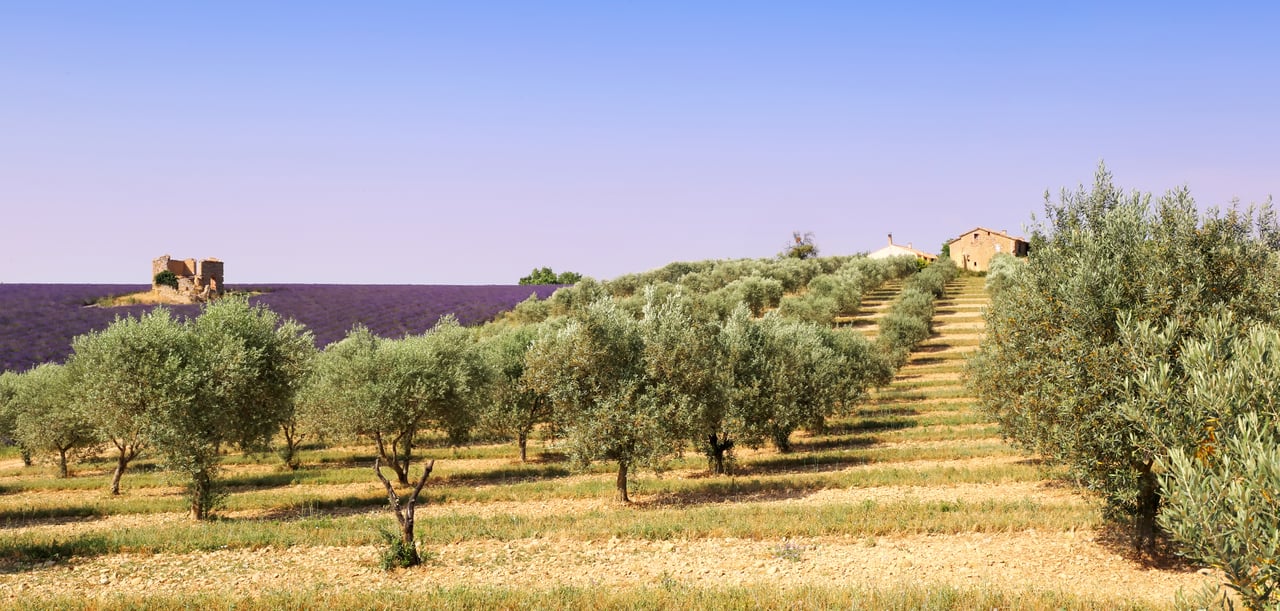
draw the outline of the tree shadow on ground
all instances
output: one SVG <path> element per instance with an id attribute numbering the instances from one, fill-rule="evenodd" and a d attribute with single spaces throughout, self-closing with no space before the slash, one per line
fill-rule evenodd
<path id="1" fill-rule="evenodd" d="M 1105 549 L 1122 557 L 1128 561 L 1150 569 L 1183 573 L 1197 572 L 1201 567 L 1178 555 L 1176 543 L 1164 533 L 1159 533 L 1156 538 L 1154 549 L 1143 549 L 1140 545 L 1133 526 L 1127 523 L 1109 523 L 1098 529 L 1095 542 Z"/>
<path id="2" fill-rule="evenodd" d="M 41 526 L 56 526 L 72 524 L 85 524 L 105 519 L 109 514 L 87 507 L 77 508 L 51 508 L 59 511 L 50 511 L 48 515 L 22 518 L 12 517 L 4 517 L 0 513 L 0 531 L 15 528 L 27 528 Z M 70 509 L 70 511 L 60 511 L 63 509 Z M 34 515 L 29 512 L 27 516 Z"/>
<path id="3" fill-rule="evenodd" d="M 831 486 L 820 482 L 805 483 L 753 480 L 741 481 L 739 473 L 731 476 L 716 476 L 721 479 L 695 490 L 662 492 L 632 502 L 632 506 L 641 509 L 657 509 L 686 508 L 710 505 L 787 500 L 804 498 Z"/>
<path id="4" fill-rule="evenodd" d="M 920 427 L 919 421 L 907 418 L 895 417 L 888 418 L 866 418 L 851 422 L 844 422 L 828 423 L 823 433 L 827 435 L 842 435 L 873 432 L 883 432 Z"/>
<path id="5" fill-rule="evenodd" d="M 861 418 L 874 418 L 899 416 L 900 417 L 921 415 L 921 412 L 917 408 L 905 406 L 885 407 L 871 406 L 859 407 L 854 415 Z M 837 425 L 828 425 L 831 426 L 839 426 Z"/>
<path id="6" fill-rule="evenodd" d="M 849 467 L 868 464 L 873 461 L 864 455 L 833 454 L 816 456 L 796 453 L 798 454 L 786 454 L 757 459 L 746 465 L 739 465 L 734 472 L 738 476 L 761 475 L 771 475 L 791 473 L 809 473 L 839 471 Z"/>
<path id="7" fill-rule="evenodd" d="M 948 343 L 932 343 L 930 344 L 918 346 L 913 352 L 917 354 L 924 353 L 935 353 L 949 350 L 956 347 Z"/>
<path id="8" fill-rule="evenodd" d="M 792 446 L 792 452 L 798 453 L 813 452 L 847 449 L 862 449 L 882 442 L 876 436 L 864 434 L 847 436 L 836 436 L 828 434 L 818 437 L 793 441 Z"/>

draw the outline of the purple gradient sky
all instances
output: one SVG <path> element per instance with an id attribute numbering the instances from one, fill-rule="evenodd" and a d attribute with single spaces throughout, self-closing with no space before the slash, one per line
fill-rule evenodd
<path id="1" fill-rule="evenodd" d="M 824 254 L 878 249 L 888 232 L 927 251 L 975 224 L 1018 232 L 1042 206 L 1042 192 L 1089 181 L 1102 158 L 1125 188 L 1158 191 L 1185 184 L 1203 205 L 1261 201 L 1280 190 L 1280 54 L 1275 47 L 1280 9 L 1264 4 L 1209 8 L 1207 3 L 961 3 L 737 2 L 346 3 L 274 2 L 7 2 L 0 6 L 0 282 L 148 282 L 149 260 L 161 254 L 225 259 L 229 282 L 511 283 L 537 265 L 607 278 L 680 260 L 772 256 L 795 229 L 813 231 Z"/>

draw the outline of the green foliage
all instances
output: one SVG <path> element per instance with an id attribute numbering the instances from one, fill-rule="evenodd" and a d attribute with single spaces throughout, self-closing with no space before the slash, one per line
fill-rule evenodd
<path id="1" fill-rule="evenodd" d="M 363 436 L 373 440 L 384 463 L 391 467 L 402 485 L 408 485 L 408 470 L 417 436 L 428 429 L 446 433 L 454 444 L 463 442 L 478 419 L 478 405 L 487 398 L 491 372 L 471 331 L 459 325 L 453 317 L 445 316 L 431 330 L 422 335 L 390 340 L 377 337 L 362 327 L 354 328 L 343 341 L 329 345 L 317 360 L 316 372 L 304 396 L 329 430 Z"/>
<path id="2" fill-rule="evenodd" d="M 1016 281 L 1016 277 L 1021 273 L 1025 266 L 1025 261 L 1006 253 L 997 253 L 992 257 L 987 273 L 985 287 L 987 291 L 993 294 L 997 293 Z"/>
<path id="3" fill-rule="evenodd" d="M 1159 522 L 1180 545 L 1184 555 L 1223 571 L 1229 587 L 1236 591 L 1249 609 L 1273 609 L 1280 605 L 1280 452 L 1280 435 L 1274 420 L 1260 421 L 1258 414 L 1249 413 L 1230 423 L 1231 434 L 1223 434 L 1212 450 L 1189 453 L 1179 448 L 1172 449 L 1166 461 L 1168 471 L 1160 476 L 1165 502 Z"/>
<path id="4" fill-rule="evenodd" d="M 1280 478 L 1280 429 L 1280 330 L 1268 325 L 1244 325 L 1228 311 L 1221 310 L 1196 322 L 1193 329 L 1181 330 L 1173 320 L 1160 330 L 1147 323 L 1122 322 L 1122 343 L 1134 369 L 1128 379 L 1126 412 L 1142 432 L 1134 440 L 1140 451 L 1155 457 L 1162 499 L 1159 522 L 1180 545 L 1183 555 L 1222 570 L 1231 586 L 1251 609 L 1273 608 L 1280 603 L 1280 568 Z M 1168 358 L 1171 347 L 1182 340 L 1175 358 Z"/>
<path id="5" fill-rule="evenodd" d="M 812 232 L 803 232 L 795 231 L 793 234 L 793 242 L 786 245 L 784 249 L 779 255 L 780 258 L 809 259 L 817 257 L 819 253 L 818 248 L 814 240 L 814 236 Z"/>
<path id="6" fill-rule="evenodd" d="M 581 274 L 568 271 L 557 274 L 548 267 L 536 268 L 528 275 L 519 279 L 518 285 L 537 285 L 558 284 L 571 285 L 576 283 L 584 277 Z"/>
<path id="7" fill-rule="evenodd" d="M 1238 324 L 1275 320 L 1280 309 L 1280 277 L 1275 272 L 1276 229 L 1269 212 L 1214 211 L 1202 218 L 1186 190 L 1173 191 L 1153 202 L 1149 194 L 1125 194 L 1112 185 L 1110 174 L 1101 168 L 1092 189 L 1064 193 L 1060 203 L 1046 202 L 1047 221 L 1034 229 L 1029 263 L 995 294 L 985 315 L 987 334 L 978 353 L 969 363 L 970 384 L 984 410 L 999 422 L 1003 433 L 1023 447 L 1070 467 L 1072 478 L 1105 497 L 1112 518 L 1134 518 L 1139 544 L 1153 545 L 1161 494 L 1154 466 L 1161 453 L 1125 406 L 1148 404 L 1151 411 L 1166 409 L 1157 401 L 1147 401 L 1135 384 L 1134 371 L 1146 363 L 1173 362 L 1201 318 L 1213 312 L 1231 312 Z M 1163 341 L 1141 345 L 1124 341 L 1126 325 L 1162 330 Z M 1162 396 L 1179 396 L 1184 381 L 1173 375 Z"/>
<path id="8" fill-rule="evenodd" d="M 186 476 L 192 517 L 205 519 L 221 497 L 214 485 L 222 447 L 232 446 L 247 450 L 265 450 L 279 423 L 291 414 L 293 399 L 313 348 L 311 336 L 292 320 L 281 324 L 277 316 L 263 307 L 251 307 L 245 299 L 231 298 L 205 306 L 200 316 L 184 324 L 174 320 L 166 309 L 159 308 L 137 320 L 118 320 L 106 330 L 75 339 L 70 368 L 85 380 L 75 394 L 76 403 L 98 411 L 93 424 L 124 453 L 135 452 L 143 443 L 155 446 L 167 467 Z"/>
<path id="9" fill-rule="evenodd" d="M 542 337 L 530 349 L 525 373 L 530 388 L 551 398 L 555 407 L 558 421 L 564 432 L 570 456 L 581 466 L 599 460 L 613 461 L 618 465 L 617 494 L 619 500 L 628 501 L 627 480 L 629 467 L 638 466 L 659 467 L 662 460 L 678 451 L 682 435 L 671 423 L 680 421 L 675 407 L 661 403 L 654 391 L 654 381 L 646 373 L 644 336 L 639 321 L 621 309 L 611 300 L 602 300 L 574 313 L 571 321 L 555 334 Z"/>
<path id="10" fill-rule="evenodd" d="M 745 303 L 755 317 L 761 316 L 767 309 L 778 307 L 783 297 L 784 292 L 782 282 L 776 279 L 753 275 L 735 280 L 719 290 L 724 292 L 729 302 L 735 303 L 740 302 Z"/>
<path id="11" fill-rule="evenodd" d="M 546 320 L 550 314 L 550 306 L 547 301 L 539 299 L 535 292 L 527 298 L 516 305 L 509 315 L 509 318 L 520 324 L 536 323 Z"/>
<path id="12" fill-rule="evenodd" d="M 781 317 L 818 325 L 830 326 L 833 322 L 839 308 L 835 298 L 814 292 L 799 296 L 793 295 L 788 295 L 781 300 L 778 312 Z"/>
<path id="13" fill-rule="evenodd" d="M 641 325 L 643 335 L 646 374 L 653 384 L 653 392 L 660 403 L 674 406 L 680 419 L 667 425 L 675 428 L 676 434 L 690 441 L 707 456 L 712 472 L 725 473 L 732 458 L 735 430 L 728 418 L 730 379 L 725 347 L 721 339 L 722 326 L 717 316 L 697 308 L 695 300 L 679 293 L 660 298 L 652 288 L 646 294 L 648 298 Z M 740 304 L 736 307 L 741 311 L 746 307 Z"/>
<path id="14" fill-rule="evenodd" d="M 959 275 L 959 271 L 947 258 L 941 258 L 933 264 L 909 277 L 899 297 L 880 320 L 877 344 L 894 369 L 901 367 L 915 347 L 929 337 L 932 332 L 931 322 L 936 298 L 943 296 L 946 284 Z M 907 256 L 895 259 L 911 260 Z"/>
<path id="15" fill-rule="evenodd" d="M 745 311 L 739 311 L 725 323 L 724 341 L 728 348 L 731 375 L 729 417 L 742 441 L 755 448 L 768 439 L 781 451 L 790 451 L 790 435 L 802 426 L 821 430 L 827 417 L 841 413 L 863 399 L 868 388 L 888 383 L 892 375 L 890 365 L 858 334 L 771 316 L 755 321 L 745 316 Z"/>
<path id="16" fill-rule="evenodd" d="M 153 281 L 156 286 L 168 286 L 175 289 L 178 289 L 178 277 L 171 271 L 165 270 L 158 273 L 154 276 Z"/>
<path id="17" fill-rule="evenodd" d="M 21 447 L 37 453 L 51 455 L 56 459 L 60 477 L 69 477 L 69 462 L 77 457 L 94 453 L 99 443 L 99 437 L 84 413 L 72 402 L 72 393 L 76 383 L 71 370 L 62 365 L 43 364 L 17 376 L 12 402 L 13 409 L 13 433 Z"/>
<path id="18" fill-rule="evenodd" d="M 0 444 L 11 443 L 16 443 L 15 427 L 18 411 L 18 405 L 14 400 L 17 394 L 19 374 L 9 371 L 2 371 L 0 375 Z"/>
<path id="19" fill-rule="evenodd" d="M 591 304 L 607 296 L 605 287 L 593 279 L 587 278 L 574 285 L 557 289 L 547 300 L 550 316 L 565 316 L 577 310 L 585 308 Z"/>
<path id="20" fill-rule="evenodd" d="M 491 399 L 483 404 L 479 418 L 483 429 L 492 434 L 517 442 L 522 463 L 527 460 L 527 443 L 536 426 L 552 424 L 552 405 L 548 397 L 530 388 L 525 382 L 525 357 L 529 347 L 539 336 L 553 328 L 548 325 L 533 324 L 502 328 L 483 342 L 484 355 L 494 376 Z"/>
<path id="21" fill-rule="evenodd" d="M 74 398 L 100 435 L 116 449 L 117 463 L 111 484 L 111 492 L 118 495 L 120 481 L 129 463 L 144 451 L 148 444 L 147 428 L 152 415 L 168 408 L 185 393 L 194 392 L 185 385 L 190 372 L 183 369 L 193 365 L 184 352 L 189 338 L 189 330 L 172 318 L 167 309 L 159 308 L 140 317 L 118 319 L 106 329 L 79 336 L 72 343 L 73 353 L 68 362 L 79 380 L 74 392 Z"/>
<path id="22" fill-rule="evenodd" d="M 421 564 L 421 558 L 417 552 L 416 542 L 405 542 L 399 533 L 395 533 L 385 528 L 378 531 L 382 541 L 379 553 L 379 564 L 384 571 L 402 568 L 409 568 Z"/>

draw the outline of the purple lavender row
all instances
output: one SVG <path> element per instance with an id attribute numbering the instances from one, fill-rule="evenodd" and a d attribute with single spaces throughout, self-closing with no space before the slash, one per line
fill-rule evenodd
<path id="1" fill-rule="evenodd" d="M 421 333 L 433 326 L 441 315 L 452 313 L 466 326 L 485 322 L 533 294 L 545 299 L 558 287 L 501 285 L 475 286 L 433 285 L 326 285 L 276 284 L 233 287 L 237 290 L 265 291 L 250 302 L 264 304 L 285 318 L 294 318 L 312 330 L 320 348 L 342 338 L 353 325 L 361 323 L 380 336 L 395 338 Z M 119 316 L 138 316 L 155 306 L 141 305 L 105 308 L 90 305 L 100 298 L 148 290 L 148 285 L 51 284 L 0 284 L 0 370 L 23 371 L 42 362 L 62 362 L 69 354 L 72 337 L 104 328 Z M 190 316 L 199 313 L 199 306 L 169 306 L 177 315 Z"/>

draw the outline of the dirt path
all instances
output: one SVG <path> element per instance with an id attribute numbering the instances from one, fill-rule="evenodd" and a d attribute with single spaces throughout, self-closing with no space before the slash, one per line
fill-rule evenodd
<path id="1" fill-rule="evenodd" d="M 0 575 L 0 599 L 10 603 L 36 596 L 78 592 L 88 597 L 118 594 L 163 594 L 230 591 L 311 590 L 317 589 L 360 590 L 471 585 L 531 589 L 553 586 L 632 586 L 670 584 L 709 588 L 767 583 L 778 586 L 857 584 L 866 587 L 890 588 L 907 583 L 944 584 L 962 588 L 989 585 L 1005 589 L 1061 590 L 1089 596 L 1116 597 L 1166 605 L 1179 589 L 1190 592 L 1215 578 L 1198 572 L 1148 569 L 1097 541 L 1092 531 L 1040 533 L 1029 531 L 1020 533 L 901 536 L 857 539 L 850 537 L 799 538 L 782 541 L 723 539 L 659 541 L 613 540 L 596 542 L 548 539 L 469 541 L 430 548 L 428 565 L 390 575 L 376 568 L 377 550 L 368 546 L 214 551 L 196 554 L 114 555 Z"/>

